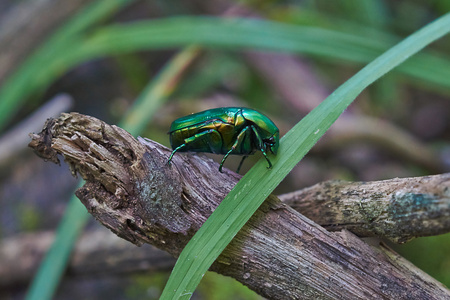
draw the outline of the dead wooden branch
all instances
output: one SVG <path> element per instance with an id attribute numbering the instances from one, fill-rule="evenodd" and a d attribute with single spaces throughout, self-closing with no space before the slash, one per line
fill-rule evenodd
<path id="1" fill-rule="evenodd" d="M 57 116 L 61 114 L 61 112 L 66 111 L 73 106 L 73 99 L 69 95 L 63 94 L 59 94 L 51 99 L 32 114 L 9 130 L 0 136 L 0 167 L 4 167 L 11 163 L 14 159 L 17 156 L 26 149 L 26 144 L 28 140 L 27 135 L 30 131 L 39 130 L 47 117 L 52 116 Z"/>
<path id="2" fill-rule="evenodd" d="M 338 231 L 342 229 L 346 229 L 362 237 L 373 236 L 385 237 L 395 242 L 402 243 L 416 237 L 436 235 L 450 232 L 450 173 L 440 175 L 411 178 L 398 178 L 389 180 L 370 182 L 356 182 L 352 183 L 341 181 L 333 181 L 321 183 L 309 188 L 279 196 L 280 200 L 289 205 L 296 210 L 331 231 Z"/>
<path id="3" fill-rule="evenodd" d="M 40 135 L 33 135 L 33 140 L 30 144 L 42 157 L 57 162 L 57 155 L 62 154 L 74 173 L 80 174 L 87 182 L 76 194 L 95 218 L 122 238 L 138 245 L 149 243 L 177 256 L 206 219 L 240 178 L 232 172 L 217 173 L 217 163 L 196 155 L 184 154 L 175 156 L 171 168 L 166 163 L 170 150 L 156 143 L 141 138 L 137 140 L 120 128 L 108 125 L 94 118 L 74 113 L 49 121 Z M 275 196 L 270 196 L 214 263 L 211 270 L 233 277 L 268 299 L 309 299 L 313 298 L 330 299 L 368 299 L 388 298 L 441 299 L 450 297 L 450 291 L 383 245 L 374 249 L 349 232 L 331 233 L 281 202 Z"/>

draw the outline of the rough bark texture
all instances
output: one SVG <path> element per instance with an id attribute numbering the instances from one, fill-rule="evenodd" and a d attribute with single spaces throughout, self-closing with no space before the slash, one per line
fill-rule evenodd
<path id="1" fill-rule="evenodd" d="M 94 118 L 74 113 L 62 115 L 59 119 L 49 121 L 40 135 L 34 135 L 31 144 L 42 157 L 57 162 L 57 153 L 63 154 L 74 173 L 79 173 L 87 182 L 76 194 L 95 218 L 118 235 L 134 244 L 150 243 L 176 256 L 239 179 L 237 175 L 229 171 L 217 173 L 217 163 L 196 155 L 185 154 L 175 155 L 172 166 L 168 167 L 166 163 L 170 150 L 153 142 L 141 138 L 137 140 L 120 128 L 108 125 Z M 270 299 L 441 299 L 450 298 L 450 293 L 444 286 L 428 276 L 383 245 L 376 249 L 371 247 L 349 232 L 344 231 L 338 234 L 329 232 L 283 203 L 274 196 L 270 196 L 214 263 L 211 270 L 233 277 L 258 293 Z"/>
<path id="2" fill-rule="evenodd" d="M 360 236 L 377 236 L 384 237 L 399 243 L 405 242 L 415 237 L 435 235 L 450 232 L 450 173 L 440 175 L 412 178 L 398 178 L 389 180 L 372 182 L 356 182 L 352 183 L 340 181 L 333 181 L 321 183 L 309 188 L 279 196 L 282 201 L 327 229 L 333 231 L 338 231 L 344 228 Z"/>
<path id="3" fill-rule="evenodd" d="M 337 231 L 347 229 L 361 236 L 383 236 L 394 241 L 404 241 L 416 236 L 434 235 L 450 231 L 449 216 L 450 205 L 449 190 L 450 174 L 425 177 L 387 180 L 380 182 L 357 182 L 353 183 L 338 181 L 324 182 L 303 190 L 278 196 L 282 201 L 330 231 Z M 136 247 L 130 243 L 116 237 L 105 230 L 85 233 L 76 244 L 67 272 L 69 276 L 83 275 L 87 276 L 135 273 L 141 271 L 156 271 L 169 270 L 175 262 L 168 254 L 153 247 Z M 41 260 L 53 241 L 53 233 L 26 234 L 3 240 L 0 245 L 0 287 L 4 288 L 26 284 L 35 272 Z"/>

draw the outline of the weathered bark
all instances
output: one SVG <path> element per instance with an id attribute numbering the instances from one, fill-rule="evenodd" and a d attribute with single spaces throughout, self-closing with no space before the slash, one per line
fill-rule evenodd
<path id="1" fill-rule="evenodd" d="M 450 174 L 413 178 L 387 180 L 382 182 L 352 183 L 340 181 L 329 181 L 298 191 L 278 196 L 282 201 L 330 231 L 337 231 L 347 229 L 361 236 L 384 236 L 396 242 L 406 240 L 416 236 L 434 235 L 450 231 L 450 199 L 448 198 Z M 174 260 L 168 254 L 153 247 L 137 247 L 102 230 L 85 233 L 76 244 L 67 272 L 69 276 L 83 275 L 88 276 L 103 274 L 108 275 L 134 273 L 141 271 L 164 271 L 173 266 Z M 53 233 L 38 233 L 21 235 L 6 239 L 0 243 L 0 288 L 27 284 L 35 272 L 42 258 L 53 240 Z"/>
<path id="2" fill-rule="evenodd" d="M 71 257 L 66 273 L 69 277 L 80 276 L 109 276 L 128 273 L 160 271 L 168 271 L 173 267 L 175 260 L 172 256 L 150 245 L 143 247 L 138 247 L 104 230 L 95 230 L 83 234 L 77 242 Z M 2 240 L 0 244 L 0 289 L 6 289 L 28 284 L 37 270 L 42 259 L 54 240 L 54 232 L 41 232 L 33 234 L 24 234 Z"/>
<path id="3" fill-rule="evenodd" d="M 41 128 L 42 124 L 50 115 L 55 117 L 68 110 L 73 106 L 73 99 L 68 95 L 64 94 L 60 94 L 55 96 L 32 114 L 9 130 L 0 136 L 0 168 L 4 168 L 9 164 L 14 161 L 14 157 L 16 157 L 26 149 L 26 144 L 28 141 L 27 134 L 31 131 L 39 130 Z"/>
<path id="4" fill-rule="evenodd" d="M 57 162 L 57 153 L 62 154 L 74 173 L 79 173 L 87 182 L 76 194 L 95 218 L 123 238 L 138 245 L 149 243 L 177 256 L 206 219 L 240 178 L 232 172 L 217 173 L 217 163 L 195 155 L 185 154 L 175 155 L 171 168 L 166 163 L 170 150 L 158 144 L 141 138 L 137 140 L 120 128 L 108 125 L 94 118 L 74 113 L 62 115 L 59 119 L 49 121 L 40 135 L 34 135 L 31 145 L 44 158 Z M 274 196 L 270 196 L 213 264 L 211 270 L 231 276 L 269 299 L 338 299 L 398 298 L 403 299 L 437 299 L 450 298 L 450 291 L 383 245 L 378 249 L 373 248 L 349 232 L 333 233 L 326 230 L 281 202 Z"/>
<path id="5" fill-rule="evenodd" d="M 424 177 L 395 179 L 371 182 L 356 182 L 352 183 L 341 181 L 332 181 L 321 183 L 306 189 L 279 196 L 282 201 L 307 217 L 313 220 L 328 230 L 335 231 L 346 229 L 362 237 L 373 236 L 385 237 L 392 241 L 402 243 L 415 237 L 437 235 L 450 232 L 450 173 Z"/>

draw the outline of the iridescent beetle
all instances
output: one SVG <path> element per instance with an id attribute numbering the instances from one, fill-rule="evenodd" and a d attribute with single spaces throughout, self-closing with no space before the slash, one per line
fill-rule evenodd
<path id="1" fill-rule="evenodd" d="M 260 150 L 269 164 L 268 168 L 273 167 L 267 155 L 269 151 L 276 155 L 279 145 L 279 131 L 275 124 L 266 116 L 253 109 L 238 107 L 225 107 L 212 109 L 186 116 L 172 122 L 169 133 L 171 146 L 173 150 L 168 160 L 169 165 L 175 152 L 205 152 L 219 154 L 225 154 L 219 166 L 219 171 L 222 172 L 222 168 L 226 159 L 230 154 L 243 155 L 242 159 L 237 170 L 238 173 L 241 166 L 246 157 Z"/>

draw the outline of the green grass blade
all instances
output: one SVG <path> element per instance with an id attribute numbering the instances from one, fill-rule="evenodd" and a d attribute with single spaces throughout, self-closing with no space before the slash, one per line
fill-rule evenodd
<path id="1" fill-rule="evenodd" d="M 51 299 L 54 294 L 66 267 L 75 242 L 82 231 L 88 219 L 88 214 L 86 209 L 76 196 L 73 196 L 69 202 L 64 215 L 58 227 L 53 244 L 44 257 L 28 291 L 25 299 L 30 300 L 40 300 Z"/>
<path id="2" fill-rule="evenodd" d="M 129 24 L 108 26 L 89 36 L 83 35 L 80 30 L 85 28 L 77 23 L 66 30 L 59 31 L 70 33 L 66 35 L 60 33 L 29 59 L 23 65 L 16 74 L 8 79 L 0 90 L 0 130 L 4 127 L 28 96 L 41 91 L 59 76 L 78 64 L 99 57 L 147 49 L 161 49 L 187 46 L 193 44 L 206 47 L 234 50 L 251 49 L 255 48 L 276 51 L 303 53 L 341 62 L 367 63 L 389 48 L 391 44 L 389 41 L 312 27 L 291 25 L 261 20 L 229 19 L 194 17 L 176 17 L 165 19 L 135 22 Z M 445 59 L 429 54 L 416 57 L 421 60 L 416 62 L 416 58 L 398 68 L 399 72 L 449 88 L 450 81 L 444 79 L 450 78 L 450 63 Z M 114 0 L 118 2 L 127 0 Z"/>
<path id="3" fill-rule="evenodd" d="M 90 38 L 86 41 L 85 48 L 92 55 L 114 51 L 118 53 L 133 51 L 137 49 L 150 49 L 179 47 L 188 44 L 193 44 L 229 50 L 247 48 L 256 48 L 311 53 L 319 55 L 329 55 L 331 47 L 337 47 L 335 55 L 341 59 L 349 59 L 353 58 L 346 51 L 352 51 L 356 45 L 367 44 L 377 45 L 376 42 L 340 32 L 312 27 L 297 26 L 264 20 L 232 18 L 228 19 L 209 17 L 173 17 L 163 19 L 135 22 L 131 24 L 117 25 L 112 25 L 99 30 Z M 359 59 L 365 60 L 367 53 L 361 53 Z"/>
<path id="4" fill-rule="evenodd" d="M 339 116 L 363 89 L 432 42 L 446 34 L 450 31 L 450 14 L 447 14 L 413 34 L 377 58 L 342 85 L 296 125 L 282 138 L 278 155 L 273 160 L 273 170 L 267 170 L 265 161 L 259 161 L 238 183 L 191 240 L 181 254 L 160 299 L 189 299 L 203 276 L 210 266 L 265 199 L 312 147 Z"/>
<path id="5" fill-rule="evenodd" d="M 77 52 L 86 57 L 94 57 L 101 56 L 107 53 L 120 53 L 144 49 L 154 49 L 178 47 L 188 44 L 196 44 L 206 47 L 234 50 L 251 48 L 302 53 L 339 61 L 344 60 L 348 62 L 367 63 L 391 47 L 395 37 L 384 39 L 376 39 L 358 34 L 350 34 L 332 30 L 308 26 L 298 26 L 262 20 L 248 19 L 227 19 L 196 17 L 176 17 L 164 19 L 136 22 L 132 24 L 120 25 L 114 25 L 101 29 L 85 42 L 83 52 Z M 447 59 L 429 54 L 422 54 L 399 67 L 398 71 L 412 76 L 421 78 L 421 74 L 425 74 L 423 79 L 432 81 L 450 88 L 450 82 L 441 80 L 450 76 L 450 64 Z M 432 67 L 434 72 L 428 72 Z M 415 62 L 420 57 L 419 61 Z"/>

